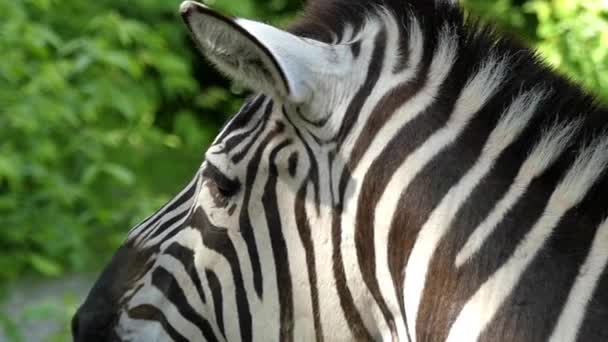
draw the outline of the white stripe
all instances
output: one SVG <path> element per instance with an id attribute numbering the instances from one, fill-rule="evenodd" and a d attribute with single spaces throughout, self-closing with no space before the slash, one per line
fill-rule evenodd
<path id="1" fill-rule="evenodd" d="M 180 241 L 185 242 L 184 246 L 190 246 L 195 250 L 194 259 L 194 265 L 205 265 L 205 268 L 211 270 L 216 274 L 222 290 L 222 301 L 220 303 L 223 315 L 224 328 L 227 341 L 241 341 L 241 332 L 239 322 L 238 308 L 236 294 L 236 287 L 231 266 L 227 259 L 222 255 L 206 247 L 202 239 L 199 229 L 194 227 L 188 229 L 180 234 Z M 211 316 L 215 319 L 209 319 L 210 323 L 217 327 L 218 317 L 215 317 L 215 304 L 212 299 L 208 298 L 206 316 Z M 212 294 L 207 281 L 207 277 L 200 273 L 200 279 L 202 280 L 206 294 Z M 251 295 L 247 299 L 249 301 L 251 312 L 255 312 L 252 305 L 257 304 L 257 296 Z M 242 274 L 245 285 L 249 282 L 245 279 L 245 274 Z M 241 263 L 241 271 L 245 265 Z"/>
<path id="2" fill-rule="evenodd" d="M 193 187 L 197 188 L 194 193 L 194 196 L 188 199 L 173 211 L 181 211 L 180 208 L 184 208 L 184 204 L 190 205 L 197 196 L 200 184 L 200 168 L 187 186 L 167 203 L 155 214 L 145 219 L 140 223 L 131 229 L 127 236 L 127 240 L 136 239 L 135 244 L 136 246 L 143 242 L 141 240 L 144 235 L 139 235 L 149 229 L 154 229 L 150 224 L 156 217 L 168 215 L 167 209 L 172 205 Z M 159 222 L 167 219 L 164 217 L 154 226 L 156 227 L 161 223 Z"/>
<path id="3" fill-rule="evenodd" d="M 401 180 L 399 189 L 407 190 L 409 183 L 435 156 L 450 144 L 454 142 L 466 127 L 469 122 L 495 92 L 501 83 L 505 73 L 504 61 L 499 62 L 491 57 L 484 65 L 467 83 L 456 103 L 455 109 L 445 126 L 436 132 L 400 166 L 400 171 L 407 173 L 403 178 L 398 171 L 392 178 Z M 452 218 L 459 207 L 464 201 L 473 187 L 490 167 L 490 160 L 486 157 L 485 165 L 481 164 L 479 169 L 474 169 L 456 186 L 447 194 L 441 204 L 434 210 L 429 219 L 421 229 L 406 266 L 404 286 L 405 306 L 407 313 L 408 326 L 411 331 L 416 331 L 416 321 L 425 281 L 428 264 L 439 240 L 448 226 L 446 220 Z M 416 340 L 416 333 L 412 333 L 412 341 Z M 493 141 L 491 145 L 496 145 L 497 141 Z M 388 189 L 396 189 L 389 185 Z M 490 153 L 492 148 L 485 152 Z"/>
<path id="4" fill-rule="evenodd" d="M 194 193 L 195 194 L 172 211 L 164 213 L 161 219 L 153 226 L 146 228 L 147 232 L 138 237 L 136 243 L 140 245 L 143 248 L 155 246 L 160 243 L 171 233 L 176 229 L 181 229 L 181 227 L 188 219 L 194 207 L 200 191 L 197 183 L 197 188 Z M 166 223 L 181 215 L 182 217 L 169 226 L 163 227 Z M 159 234 L 153 238 L 151 237 L 155 234 Z M 159 230 L 163 229 L 163 231 Z"/>
<path id="5" fill-rule="evenodd" d="M 129 303 L 129 308 L 133 308 L 142 305 L 150 305 L 155 307 L 162 311 L 169 325 L 189 340 L 198 341 L 205 341 L 200 329 L 181 315 L 177 307 L 169 300 L 165 296 L 159 289 L 151 285 L 147 285 L 144 291 L 139 291 Z M 168 336 L 168 334 L 163 333 L 164 329 L 156 322 L 145 320 L 134 320 L 129 318 L 127 314 L 121 315 L 121 326 L 131 328 L 140 326 L 142 328 L 133 331 L 134 335 L 132 336 L 123 333 L 122 337 L 132 341 L 153 341 L 162 336 Z M 139 324 L 133 322 L 141 322 Z"/>
<path id="6" fill-rule="evenodd" d="M 365 100 L 358 120 L 368 120 L 371 112 L 381 100 L 402 83 L 412 80 L 417 73 L 421 63 L 424 45 L 424 37 L 418 21 L 413 16 L 410 20 L 409 51 L 411 58 L 409 63 L 412 67 L 406 68 L 397 74 L 392 73 L 399 59 L 398 55 L 392 56 L 387 48 L 380 79 L 382 86 L 376 86 Z M 357 121 L 338 155 L 345 156 L 350 156 L 357 140 L 366 124 Z M 333 193 L 338 195 L 340 179 L 346 162 L 338 158 L 332 167 Z M 373 36 L 363 39 L 362 51 L 368 50 L 370 55 L 366 61 L 365 68 L 371 63 L 371 54 L 376 46 L 373 45 L 378 29 L 372 31 Z M 337 122 L 333 123 L 333 127 L 340 127 L 352 98 L 336 108 L 336 113 L 342 114 L 332 116 Z M 450 70 L 453 61 L 439 60 L 431 64 L 431 69 L 437 69 L 439 77 Z M 397 115 L 393 115 L 393 118 L 411 120 L 411 117 L 399 113 L 408 105 L 414 106 L 415 101 L 410 101 L 396 111 Z M 406 122 L 399 123 L 392 122 L 384 125 L 396 131 Z M 389 132 L 380 132 L 376 136 L 392 137 Z M 435 80 L 431 79 L 427 82 L 432 89 Z M 417 113 L 416 109 L 410 109 L 411 112 Z M 386 144 L 385 137 L 381 141 Z M 444 81 L 442 77 L 438 82 Z M 352 91 L 355 96 L 357 91 Z M 337 197 L 334 202 L 337 203 Z"/>
<path id="7" fill-rule="evenodd" d="M 513 183 L 506 194 L 499 201 L 492 211 L 474 231 L 456 257 L 455 262 L 456 267 L 460 267 L 477 253 L 483 244 L 496 228 L 506 214 L 523 195 L 530 184 L 537 176 L 541 174 L 552 164 L 568 145 L 570 141 L 578 129 L 579 123 L 567 123 L 556 125 L 544 134 L 541 140 L 533 150 L 520 169 Z"/>
<path id="8" fill-rule="evenodd" d="M 278 213 L 280 217 L 281 230 L 286 246 L 287 258 L 289 265 L 292 286 L 293 320 L 293 334 L 306 341 L 314 340 L 315 336 L 314 322 L 312 318 L 313 312 L 311 298 L 311 289 L 304 247 L 297 228 L 296 217 L 294 213 L 297 191 L 302 183 L 302 177 L 294 178 L 289 175 L 287 169 L 279 167 L 278 181 L 276 186 Z M 283 149 L 278 153 L 276 163 L 278 165 L 286 165 L 289 157 L 294 151 L 293 145 Z"/>
<path id="9" fill-rule="evenodd" d="M 388 121 L 379 131 L 352 173 L 350 181 L 346 189 L 347 197 L 344 204 L 344 215 L 342 215 L 342 252 L 347 282 L 354 298 L 372 298 L 361 274 L 356 253 L 355 238 L 355 220 L 362 182 L 374 160 L 383 152 L 388 141 L 394 137 L 403 126 L 423 112 L 432 102 L 441 84 L 447 76 L 455 59 L 454 37 L 445 29 L 440 43 L 440 47 L 431 62 L 429 79 L 424 88 L 394 113 Z M 394 63 L 384 63 L 383 75 L 393 82 L 389 82 L 390 88 L 382 88 L 374 91 L 378 97 L 373 103 L 368 100 L 365 106 L 365 120 L 381 98 L 382 98 L 395 87 L 409 79 L 405 77 L 413 78 L 419 66 L 417 62 L 413 68 L 408 68 L 398 75 L 393 75 Z M 399 307 L 395 292 L 391 287 L 390 272 L 385 270 L 379 279 L 381 287 L 385 288 L 382 292 L 391 308 L 398 325 L 404 326 Z M 373 313 L 373 321 L 364 315 L 366 326 L 371 327 L 381 324 L 380 334 L 384 333 L 384 339 L 391 339 L 390 333 L 376 302 L 362 303 L 368 307 L 358 307 L 359 311 Z M 387 266 L 384 257 L 387 253 L 385 243 L 378 243 L 378 236 L 388 236 L 388 232 L 381 233 L 382 227 L 375 227 L 375 245 L 381 247 L 376 258 L 383 261 L 378 265 L 384 270 Z M 351 139 L 351 144 L 344 146 L 344 153 L 351 152 L 356 139 Z M 422 49 L 422 39 L 415 39 L 416 46 L 411 49 Z M 397 333 L 401 336 L 408 335 L 403 328 Z M 422 30 L 413 30 L 417 34 L 422 34 Z M 390 225 L 383 225 L 385 232 Z M 366 125 L 361 124 L 359 129 Z M 358 131 L 357 136 L 362 132 Z"/>
<path id="10" fill-rule="evenodd" d="M 400 128 L 419 115 L 430 105 L 450 71 L 456 58 L 455 54 L 456 48 L 454 39 L 446 28 L 442 34 L 438 50 L 435 54 L 431 63 L 428 81 L 420 92 L 412 99 L 403 105 L 385 126 L 378 136 L 391 138 L 398 132 Z M 383 193 L 375 209 L 374 221 L 375 237 L 375 247 L 377 251 L 377 260 L 385 260 L 381 263 L 377 262 L 377 276 L 380 280 L 380 287 L 383 297 L 387 299 L 394 313 L 400 316 L 400 310 L 394 298 L 395 288 L 385 261 L 388 257 L 388 236 L 393 216 L 399 201 L 400 191 L 389 190 Z M 408 158 L 395 173 L 385 189 L 405 189 L 413 177 L 409 172 L 417 173 L 428 160 L 416 164 L 415 159 L 425 158 L 425 154 L 418 154 L 418 158 L 414 158 L 414 163 Z M 375 150 L 375 140 L 369 150 Z M 418 171 L 412 170 L 416 168 L 412 163 L 419 165 Z M 410 334 L 410 337 L 415 338 L 415 334 Z M 389 279 L 389 281 L 382 281 L 382 279 Z M 383 143 L 381 149 L 387 144 Z M 364 160 L 360 164 L 365 165 Z"/>
<path id="11" fill-rule="evenodd" d="M 318 158 L 319 186 L 321 204 L 318 213 L 315 203 L 315 187 L 312 182 L 308 180 L 305 208 L 314 248 L 315 269 L 311 271 L 316 273 L 319 315 L 323 333 L 324 341 L 353 341 L 354 337 L 343 313 L 335 308 L 340 308 L 340 297 L 333 272 L 329 271 L 333 269 L 333 254 L 332 233 L 333 209 L 331 191 L 330 166 L 328 162 L 327 152 L 319 152 L 319 156 L 324 156 Z M 306 173 L 307 167 L 303 167 L 303 172 Z M 313 319 L 309 316 L 302 318 Z"/>
<path id="12" fill-rule="evenodd" d="M 225 142 L 236 136 L 251 130 L 259 123 L 261 128 L 264 124 L 260 122 L 263 118 L 263 114 L 271 100 L 268 98 L 263 100 L 259 107 L 257 108 L 255 113 L 251 120 L 250 119 L 244 127 L 237 129 L 232 128 L 234 121 L 239 121 L 242 116 L 245 109 L 251 110 L 247 105 L 243 105 L 236 114 L 232 116 L 222 129 L 217 134 L 213 142 L 205 153 L 207 156 L 223 149 Z M 259 100 L 263 95 L 257 95 L 249 100 L 249 105 Z M 246 138 L 251 139 L 255 134 L 255 132 L 251 132 Z M 226 135 L 220 142 L 219 140 L 225 133 Z M 256 131 L 260 129 L 258 127 Z"/>
<path id="13" fill-rule="evenodd" d="M 601 224 L 596 232 L 590 252 L 580 270 L 577 278 L 569 294 L 567 301 L 554 330 L 549 340 L 551 342 L 566 342 L 575 341 L 591 299 L 593 294 L 597 288 L 600 277 L 608 262 L 608 219 Z"/>
<path id="14" fill-rule="evenodd" d="M 422 90 L 411 99 L 400 106 L 376 135 L 376 137 L 369 147 L 360 163 L 363 169 L 368 170 L 372 163 L 385 148 L 389 141 L 398 134 L 400 129 L 420 114 L 431 102 L 433 97 L 428 94 L 437 94 L 440 85 L 444 82 L 453 63 L 454 56 L 450 56 L 450 60 L 444 60 L 445 55 L 439 54 L 431 64 L 431 69 L 441 69 L 440 73 L 434 73 L 439 77 L 435 79 L 429 79 Z M 374 229 L 374 248 L 376 252 L 376 275 L 380 292 L 391 312 L 396 326 L 399 341 L 409 342 L 406 329 L 405 318 L 401 314 L 400 303 L 387 261 L 389 257 L 388 252 L 390 225 L 386 218 L 391 216 L 375 212 L 373 225 Z M 413 18 L 410 22 L 409 39 L 409 51 L 410 57 L 409 66 L 399 74 L 399 85 L 410 81 L 419 70 L 423 49 L 423 35 L 417 21 Z M 374 211 L 378 208 L 384 208 L 381 204 L 382 196 Z"/>
<path id="15" fill-rule="evenodd" d="M 257 119 L 250 120 L 253 122 L 259 122 L 258 126 L 254 128 L 247 127 L 246 129 L 252 129 L 252 131 L 245 136 L 239 143 L 239 144 L 231 150 L 229 156 L 237 156 L 242 153 L 243 153 L 245 157 L 249 154 L 255 153 L 255 147 L 257 146 L 253 140 L 254 139 L 260 139 L 261 135 L 256 135 L 259 133 L 261 134 L 263 129 L 267 128 L 262 121 L 266 119 L 261 116 Z M 267 103 L 261 107 L 260 113 L 265 112 Z M 226 146 L 223 143 L 217 146 L 222 149 Z M 210 156 L 212 154 L 206 153 L 206 156 Z M 225 163 L 222 165 L 230 165 L 230 163 Z M 229 140 L 229 138 L 223 140 L 225 142 Z M 248 149 L 247 151 L 244 149 Z M 227 154 L 223 154 L 224 156 Z"/>
<path id="16" fill-rule="evenodd" d="M 533 260 L 565 213 L 580 202 L 605 168 L 608 161 L 608 138 L 593 143 L 581 153 L 551 196 L 543 214 L 527 234 L 511 256 L 478 290 L 466 304 L 452 326 L 447 342 L 475 341 L 488 324 L 494 319 L 496 313 L 503 303 L 513 290 L 528 266 Z"/>
<path id="17" fill-rule="evenodd" d="M 163 241 L 166 237 L 177 229 L 181 229 L 183 224 L 187 221 L 191 212 L 194 207 L 193 202 L 189 200 L 183 204 L 176 210 L 166 214 L 155 226 L 149 228 L 149 232 L 145 236 L 145 240 L 141 239 L 140 244 L 141 242 L 140 248 L 154 247 Z M 162 228 L 165 223 L 180 215 L 184 216 L 169 226 Z M 159 234 L 152 239 L 150 239 L 151 235 L 158 233 Z M 161 233 L 161 228 L 163 229 Z"/>
<path id="18" fill-rule="evenodd" d="M 391 340 L 391 333 L 378 306 L 363 280 L 356 253 L 355 238 L 355 218 L 361 186 L 361 182 L 373 161 L 384 149 L 388 140 L 396 134 L 401 126 L 412 119 L 424 109 L 432 100 L 432 96 L 438 89 L 451 67 L 453 60 L 453 49 L 443 49 L 444 54 L 438 54 L 432 63 L 431 69 L 436 71 L 436 75 L 428 83 L 426 92 L 421 91 L 417 97 L 408 102 L 409 107 L 403 106 L 407 111 L 401 109 L 395 112 L 387 123 L 375 135 L 374 139 L 351 174 L 350 180 L 346 187 L 346 195 L 343 214 L 341 218 L 342 236 L 342 242 L 341 247 L 346 281 L 353 298 L 372 298 L 369 302 L 356 301 L 357 308 L 361 315 L 365 325 L 373 336 L 385 340 Z M 383 82 L 381 87 L 375 87 L 371 95 L 367 97 L 358 120 L 369 120 L 369 116 L 382 98 L 386 96 L 396 87 L 414 77 L 420 63 L 412 64 L 413 68 L 407 68 L 397 75 L 393 71 L 398 60 L 397 55 L 391 55 L 389 49 L 387 49 L 380 78 Z M 365 124 L 358 122 L 338 154 L 349 157 Z M 396 27 L 391 30 L 387 30 L 387 46 L 394 45 L 396 50 L 398 39 Z M 414 50 L 422 50 L 422 37 L 413 39 L 415 45 L 410 48 Z M 344 165 L 334 165 L 333 175 L 341 175 Z M 392 310 L 398 321 L 401 315 L 397 305 L 393 305 L 397 310 Z M 401 328 L 397 333 L 402 336 L 406 335 L 405 329 Z M 421 29 L 415 29 L 412 34 L 422 34 Z M 340 181 L 338 176 L 333 182 L 337 186 Z M 367 48 L 372 51 L 373 44 Z M 397 322 L 397 325 L 405 326 Z M 421 58 L 415 61 L 420 62 Z"/>
<path id="19" fill-rule="evenodd" d="M 262 199 L 269 174 L 267 171 L 268 167 L 269 156 L 280 142 L 275 140 L 265 148 L 257 170 L 257 174 L 252 185 L 249 203 L 244 203 L 248 208 L 249 217 L 253 235 L 259 258 L 259 264 L 262 277 L 263 297 L 261 301 L 257 299 L 253 281 L 253 272 L 249 278 L 243 278 L 250 305 L 251 312 L 265 319 L 252 319 L 254 335 L 260 335 L 253 341 L 267 341 L 268 334 L 280 331 L 279 296 L 277 285 L 277 277 L 268 224 L 265 213 L 265 208 Z M 235 248 L 242 249 L 237 251 L 240 265 L 249 264 L 248 268 L 251 269 L 251 258 L 246 247 L 246 243 L 241 234 L 235 234 L 231 237 L 235 244 Z M 239 241 L 238 248 L 235 241 Z"/>
<path id="20" fill-rule="evenodd" d="M 165 253 L 162 257 L 158 258 L 154 269 L 161 266 L 176 279 L 176 283 L 170 284 L 172 293 L 176 291 L 172 288 L 176 286 L 182 289 L 185 298 L 194 311 L 201 315 L 208 322 L 212 329 L 215 336 L 221 339 L 222 335 L 216 323 L 218 319 L 214 320 L 208 314 L 215 311 L 212 310 L 214 304 L 211 298 L 211 292 L 207 286 L 204 290 L 206 296 L 207 302 L 203 303 L 196 288 L 182 262 Z M 180 237 L 163 244 L 162 249 L 169 247 L 175 241 L 187 241 L 200 233 L 193 229 L 187 229 L 179 233 Z M 206 277 L 201 269 L 195 268 L 192 271 L 197 273 L 201 282 L 206 282 Z M 202 333 L 202 330 L 197 327 L 195 331 Z M 164 311 L 164 306 L 159 306 L 160 310 Z M 194 237 L 196 239 L 200 241 L 200 237 Z M 180 333 L 185 334 L 185 330 Z M 189 248 L 187 247 L 182 245 L 182 247 Z"/>

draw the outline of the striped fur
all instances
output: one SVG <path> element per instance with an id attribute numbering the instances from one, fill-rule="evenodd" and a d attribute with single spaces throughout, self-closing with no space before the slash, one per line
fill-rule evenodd
<path id="1" fill-rule="evenodd" d="M 608 112 L 577 87 L 544 66 L 531 51 L 467 21 L 454 1 L 402 0 L 314 0 L 288 32 L 303 38 L 334 63 L 326 71 L 307 57 L 312 76 L 285 73 L 285 86 L 272 95 L 256 94 L 228 122 L 206 154 L 204 163 L 184 190 L 158 212 L 134 227 L 73 321 L 75 339 L 79 341 L 459 341 L 599 341 L 608 339 L 608 204 L 605 199 L 608 188 Z M 262 78 L 277 79 L 280 72 L 261 70 L 261 90 L 269 86 Z M 285 92 L 301 84 L 314 85 L 291 97 Z"/>

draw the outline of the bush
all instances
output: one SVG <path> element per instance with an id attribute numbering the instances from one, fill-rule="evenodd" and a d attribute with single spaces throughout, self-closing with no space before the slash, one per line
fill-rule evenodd
<path id="1" fill-rule="evenodd" d="M 202 148 L 214 131 L 200 126 L 190 108 L 177 108 L 172 128 L 166 131 L 157 125 L 157 114 L 168 104 L 194 97 L 200 89 L 192 74 L 185 47 L 180 30 L 166 19 L 153 26 L 129 17 L 103 2 L 64 1 L 37 1 L 0 2 L 0 49 L 4 52 L 0 67 L 0 112 L 0 227 L 0 280 L 12 279 L 30 268 L 44 275 L 58 275 L 66 269 L 82 270 L 96 260 L 100 252 L 112 248 L 121 240 L 128 225 L 162 203 L 185 175 L 194 168 Z M 160 9 L 149 18 L 152 23 L 167 9 Z M 169 167 L 170 160 L 178 162 Z"/>
<path id="2" fill-rule="evenodd" d="M 227 114 L 238 109 L 238 97 L 227 91 L 230 85 L 202 63 L 195 53 L 177 12 L 179 1 L 141 0 L 126 2 L 107 0 L 88 2 L 77 0 L 24 0 L 0 2 L 0 49 L 3 55 L 0 65 L 0 230 L 0 284 L 29 272 L 55 277 L 66 271 L 82 271 L 93 268 L 121 243 L 129 227 L 159 207 L 189 179 L 200 163 L 204 149 Z M 222 8 L 232 13 L 256 16 L 256 9 L 276 18 L 279 13 L 292 13 L 287 2 L 238 1 Z"/>
<path id="3" fill-rule="evenodd" d="M 555 67 L 562 73 L 579 83 L 605 103 L 608 101 L 608 2 L 604 1 L 569 0 L 500 0 L 496 1 L 478 0 L 465 0 L 468 8 L 477 15 L 497 23 L 501 28 L 525 39 L 530 45 L 535 46 L 546 61 Z"/>

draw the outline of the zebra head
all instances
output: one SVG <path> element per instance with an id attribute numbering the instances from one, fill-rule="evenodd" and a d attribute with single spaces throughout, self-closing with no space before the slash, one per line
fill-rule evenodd
<path id="1" fill-rule="evenodd" d="M 181 5 L 180 12 L 195 42 L 204 56 L 229 77 L 246 85 L 257 92 L 225 126 L 205 155 L 205 161 L 186 188 L 157 212 L 133 228 L 126 241 L 103 272 L 73 320 L 73 334 L 76 341 L 279 341 L 324 339 L 351 340 L 360 334 L 350 318 L 332 313 L 343 302 L 344 270 L 336 277 L 334 259 L 340 255 L 340 230 L 336 227 L 337 211 L 349 196 L 347 187 L 352 177 L 339 176 L 348 168 L 348 162 L 337 151 L 341 148 L 356 149 L 353 138 L 358 113 L 373 109 L 364 100 L 378 83 L 381 72 L 412 73 L 397 48 L 399 36 L 388 37 L 387 30 L 398 25 L 397 18 L 373 19 L 388 14 L 384 9 L 374 7 L 374 16 L 366 17 L 356 7 L 351 15 L 360 19 L 332 30 L 334 17 L 328 16 L 328 25 L 296 25 L 289 32 L 255 21 L 226 17 L 198 3 L 187 1 Z M 354 288 L 350 300 L 364 307 L 372 298 Z M 421 44 L 419 27 L 409 36 L 411 45 Z M 395 54 L 385 61 L 386 44 L 392 44 Z M 375 321 L 375 312 L 357 320 Z"/>
<path id="2" fill-rule="evenodd" d="M 245 19 L 229 18 L 189 0 L 179 9 L 191 35 L 205 58 L 230 77 L 257 92 L 225 126 L 205 154 L 205 160 L 188 185 L 166 205 L 132 229 L 72 320 L 75 341 L 479 341 L 575 341 L 606 341 L 606 290 L 593 297 L 594 284 L 608 284 L 606 203 L 608 158 L 607 111 L 598 109 L 593 99 L 541 64 L 532 52 L 465 19 L 462 10 L 451 0 L 310 0 L 300 20 L 286 30 Z M 594 316 L 586 320 L 585 304 Z"/>
<path id="3" fill-rule="evenodd" d="M 576 341 L 606 341 L 607 301 L 604 289 L 608 281 L 608 222 L 606 212 L 608 153 L 607 112 L 576 87 L 539 62 L 534 53 L 467 20 L 453 0 L 310 0 L 301 19 L 286 31 L 251 20 L 226 17 L 190 0 L 181 5 L 181 15 L 204 57 L 228 76 L 257 92 L 225 126 L 206 153 L 203 164 L 185 189 L 157 212 L 133 228 L 73 319 L 73 335 L 77 341 L 459 341 Z"/>

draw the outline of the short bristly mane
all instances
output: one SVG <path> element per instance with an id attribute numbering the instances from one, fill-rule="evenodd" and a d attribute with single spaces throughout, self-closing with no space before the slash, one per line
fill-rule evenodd
<path id="1" fill-rule="evenodd" d="M 404 68 L 411 51 L 408 51 L 408 31 L 413 21 L 421 27 L 424 40 L 424 56 L 431 57 L 437 48 L 439 37 L 443 28 L 450 27 L 457 38 L 456 59 L 450 72 L 459 74 L 453 78 L 468 78 L 491 58 L 503 61 L 507 69 L 498 91 L 500 100 L 492 103 L 495 108 L 494 112 L 497 117 L 507 105 L 526 89 L 541 89 L 545 94 L 541 104 L 543 109 L 539 119 L 535 123 L 536 129 L 546 129 L 557 122 L 570 121 L 581 121 L 580 130 L 573 139 L 569 151 L 575 155 L 595 137 L 605 135 L 608 131 L 608 109 L 592 94 L 545 62 L 536 51 L 510 36 L 497 33 L 497 29 L 489 24 L 483 23 L 474 16 L 466 16 L 462 7 L 448 0 L 309 0 L 300 18 L 287 29 L 291 32 L 304 37 L 331 43 L 342 42 L 351 43 L 343 35 L 347 30 L 352 37 L 368 23 L 375 20 L 382 21 L 385 14 L 393 15 L 400 24 L 400 50 L 391 53 L 404 55 Z M 460 89 L 451 89 L 447 83 L 442 90 L 457 98 Z M 344 120 L 350 119 L 347 112 Z M 358 48 L 355 41 L 353 49 Z"/>
<path id="2" fill-rule="evenodd" d="M 539 84 L 553 91 L 558 101 L 546 112 L 569 116 L 585 115 L 595 112 L 606 112 L 605 105 L 600 103 L 595 96 L 547 64 L 537 52 L 512 36 L 496 32 L 496 28 L 487 23 L 483 23 L 473 15 L 467 16 L 462 8 L 447 0 L 407 0 L 308 0 L 304 11 L 296 22 L 288 27 L 288 31 L 300 36 L 331 43 L 342 40 L 345 29 L 349 28 L 355 31 L 362 29 L 367 21 L 374 18 L 382 21 L 382 9 L 386 9 L 400 24 L 401 48 L 407 49 L 407 34 L 412 18 L 417 19 L 422 28 L 425 39 L 424 49 L 432 50 L 436 47 L 439 31 L 445 26 L 455 28 L 459 39 L 457 61 L 453 69 L 470 69 L 469 65 L 477 65 L 490 55 L 509 57 L 509 78 L 502 87 L 503 94 L 517 94 L 524 85 Z M 599 114 L 597 125 L 605 115 Z M 510 100 L 509 96 L 504 96 L 506 101 Z"/>

